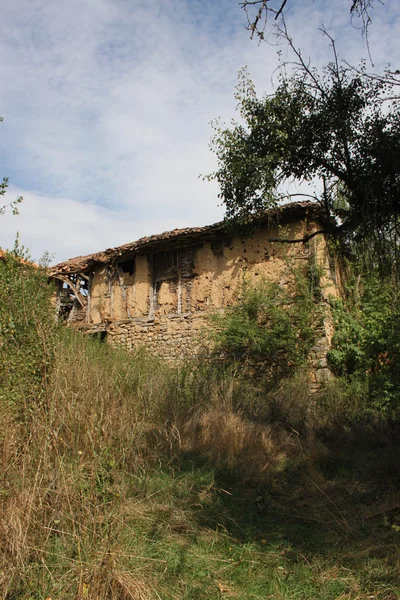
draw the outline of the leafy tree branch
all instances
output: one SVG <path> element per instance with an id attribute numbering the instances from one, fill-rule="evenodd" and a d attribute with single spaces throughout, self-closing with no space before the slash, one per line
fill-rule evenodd
<path id="1" fill-rule="evenodd" d="M 16 199 L 0 207 L 0 215 L 2 215 L 9 211 L 11 211 L 14 216 L 19 214 L 18 208 L 19 204 L 23 201 L 23 197 L 19 195 Z M 4 196 L 7 190 L 8 186 L 8 178 L 3 178 L 3 180 L 0 184 L 0 196 Z"/>
<path id="2" fill-rule="evenodd" d="M 11 211 L 14 216 L 19 214 L 18 208 L 19 204 L 23 201 L 23 196 L 19 196 L 14 200 L 1 206 L 0 207 L 0 215 L 4 215 L 6 212 Z M 5 177 L 0 183 L 0 196 L 4 196 L 7 190 L 9 182 L 8 178 Z M 3 120 L 3 117 L 0 117 L 0 124 Z"/>
<path id="3" fill-rule="evenodd" d="M 315 199 L 324 206 L 328 214 L 337 224 L 333 233 L 349 244 L 361 243 L 369 247 L 368 253 L 375 262 L 389 258 L 388 264 L 399 264 L 400 202 L 400 105 L 393 88 L 398 84 L 386 75 L 371 77 L 363 63 L 355 69 L 340 61 L 333 39 L 324 31 L 331 45 L 333 58 L 322 70 L 318 70 L 306 61 L 284 27 L 281 32 L 286 38 L 293 55 L 288 75 L 288 65 L 282 65 L 274 94 L 258 97 L 253 84 L 245 70 L 240 71 L 236 96 L 241 120 L 228 126 L 216 121 L 211 146 L 218 159 L 217 170 L 208 177 L 217 181 L 220 188 L 220 197 L 226 209 L 226 218 L 237 223 L 247 223 L 262 212 L 276 206 L 280 200 L 287 196 L 291 185 L 305 182 L 316 185 Z"/>

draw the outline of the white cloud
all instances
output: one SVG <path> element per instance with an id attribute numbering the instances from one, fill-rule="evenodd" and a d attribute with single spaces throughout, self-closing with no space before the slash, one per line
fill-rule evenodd
<path id="1" fill-rule="evenodd" d="M 233 94 L 238 69 L 247 64 L 260 92 L 271 87 L 271 73 L 276 64 L 276 48 L 250 41 L 244 28 L 245 18 L 235 0 L 154 0 L 151 4 L 144 0 L 69 0 L 15 0 L 2 8 L 0 112 L 6 119 L 0 130 L 1 175 L 8 175 L 13 185 L 21 190 L 25 198 L 19 218 L 0 217 L 0 246 L 10 246 L 16 229 L 20 229 L 22 239 L 37 257 L 45 250 L 56 253 L 56 260 L 122 243 L 144 235 L 180 226 L 204 224 L 221 218 L 216 187 L 199 179 L 198 174 L 213 171 L 215 161 L 207 146 L 211 133 L 209 121 L 218 116 L 228 121 L 234 114 L 235 101 Z M 347 0 L 329 1 L 293 0 L 288 16 L 288 22 L 296 43 L 320 65 L 326 62 L 329 50 L 327 42 L 316 30 L 323 22 L 337 39 L 344 58 L 352 60 L 366 54 L 365 42 L 349 25 Z M 400 58 L 395 41 L 399 23 L 393 0 L 388 0 L 382 11 L 377 8 L 370 34 L 371 52 L 378 67 L 390 56 L 394 62 Z"/>
<path id="2" fill-rule="evenodd" d="M 0 217 L 0 237 L 3 247 L 11 249 L 18 231 L 22 243 L 29 251 L 34 260 L 39 260 L 45 250 L 53 254 L 56 263 L 78 254 L 86 254 L 131 241 L 143 236 L 179 227 L 184 227 L 186 223 L 182 220 L 169 218 L 166 214 L 159 218 L 153 213 L 143 216 L 139 221 L 131 210 L 114 210 L 94 204 L 84 203 L 65 198 L 55 198 L 24 192 L 24 202 L 20 206 L 20 216 L 14 216 L 9 212 Z M 24 190 L 12 189 L 9 194 L 15 196 Z"/>

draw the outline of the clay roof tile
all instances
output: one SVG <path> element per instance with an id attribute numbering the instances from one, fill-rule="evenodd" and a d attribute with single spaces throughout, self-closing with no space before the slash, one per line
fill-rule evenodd
<path id="1" fill-rule="evenodd" d="M 224 221 L 208 226 L 177 229 L 159 234 L 141 238 L 135 241 L 88 255 L 75 257 L 54 266 L 50 268 L 50 276 L 54 277 L 86 271 L 97 264 L 106 264 L 124 255 L 132 255 L 147 248 L 159 245 L 164 241 L 171 245 L 174 241 L 180 242 L 198 239 L 205 236 L 213 236 L 227 230 L 227 225 Z M 264 213 L 257 221 L 286 223 L 294 220 L 307 218 L 316 218 L 327 221 L 328 217 L 322 206 L 314 202 L 305 201 L 285 204 Z"/>

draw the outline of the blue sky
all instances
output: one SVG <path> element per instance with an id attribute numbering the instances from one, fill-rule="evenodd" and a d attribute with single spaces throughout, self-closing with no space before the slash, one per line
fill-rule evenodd
<path id="1" fill-rule="evenodd" d="M 85 0 L 13 0 L 2 7 L 2 34 L 0 38 L 0 114 L 5 118 L 0 127 L 0 177 L 9 176 L 10 188 L 5 201 L 20 193 L 25 197 L 18 217 L 0 216 L 0 247 L 12 247 L 17 229 L 36 260 L 46 250 L 55 255 L 55 262 L 123 243 L 145 235 L 179 227 L 209 224 L 223 217 L 223 211 L 218 205 L 216 185 L 199 179 L 199 174 L 213 171 L 216 161 L 208 146 L 211 133 L 210 121 L 218 116 L 227 121 L 235 116 L 234 91 L 238 70 L 246 64 L 259 92 L 271 90 L 271 75 L 277 64 L 276 47 L 251 41 L 245 27 L 245 17 L 236 0 Z M 367 55 L 365 43 L 349 22 L 348 12 L 349 0 L 292 0 L 286 21 L 295 42 L 319 66 L 329 59 L 329 45 L 317 30 L 323 23 L 337 42 L 342 57 L 354 63 Z M 400 65 L 398 0 L 386 0 L 385 6 L 375 6 L 369 39 L 376 70 L 390 61 L 396 69 Z"/>

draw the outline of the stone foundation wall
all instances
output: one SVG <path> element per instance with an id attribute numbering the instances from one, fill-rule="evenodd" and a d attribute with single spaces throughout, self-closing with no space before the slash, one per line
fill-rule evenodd
<path id="1" fill-rule="evenodd" d="M 333 322 L 329 301 L 327 298 L 324 302 L 325 305 L 324 310 L 325 314 L 323 322 L 316 333 L 316 342 L 311 349 L 309 356 L 311 386 L 311 390 L 316 392 L 329 382 L 334 377 L 328 365 L 327 354 L 331 348 L 331 344 L 334 331 Z"/>
<path id="2" fill-rule="evenodd" d="M 196 236 L 145 245 L 137 251 L 127 254 L 123 252 L 112 260 L 100 262 L 86 271 L 85 278 L 74 275 L 72 283 L 79 288 L 83 286 L 87 293 L 87 306 L 82 309 L 76 301 L 67 323 L 90 332 L 105 335 L 109 344 L 131 351 L 144 346 L 153 354 L 172 362 L 193 356 L 202 348 L 210 347 L 206 332 L 210 325 L 209 317 L 213 312 L 226 310 L 237 302 L 244 282 L 264 280 L 286 285 L 288 281 L 288 260 L 295 266 L 311 261 L 322 269 L 321 285 L 325 295 L 337 294 L 325 238 L 318 236 L 307 244 L 283 244 L 275 241 L 281 237 L 300 240 L 308 233 L 322 228 L 319 222 L 306 218 L 286 223 L 284 233 L 276 226 L 264 223 L 250 236 L 244 238 L 228 234 L 202 237 Z M 331 376 L 325 357 L 331 344 L 327 319 L 317 336 L 317 342 L 310 353 L 310 367 L 313 389 L 317 390 Z"/>
<path id="3" fill-rule="evenodd" d="M 152 319 L 144 318 L 121 321 L 110 324 L 107 333 L 107 342 L 116 347 L 121 347 L 129 352 L 144 347 L 151 353 L 172 363 L 187 358 L 193 357 L 201 350 L 210 346 L 208 339 L 208 331 L 210 327 L 209 314 L 207 310 L 201 313 L 189 313 L 178 315 L 166 315 Z M 333 377 L 327 363 L 327 354 L 330 348 L 331 329 L 332 325 L 330 317 L 328 315 L 317 333 L 317 340 L 310 352 L 309 360 L 310 370 L 310 387 L 313 392 L 317 392 Z"/>
<path id="4" fill-rule="evenodd" d="M 107 331 L 107 341 L 114 346 L 119 346 L 129 351 L 142 347 L 147 349 L 153 354 L 161 357 L 169 361 L 174 361 L 193 356 L 206 344 L 207 336 L 206 331 L 209 326 L 208 313 L 197 312 L 193 314 L 166 315 L 157 317 L 153 319 L 143 318 L 114 322 L 110 325 Z"/>

